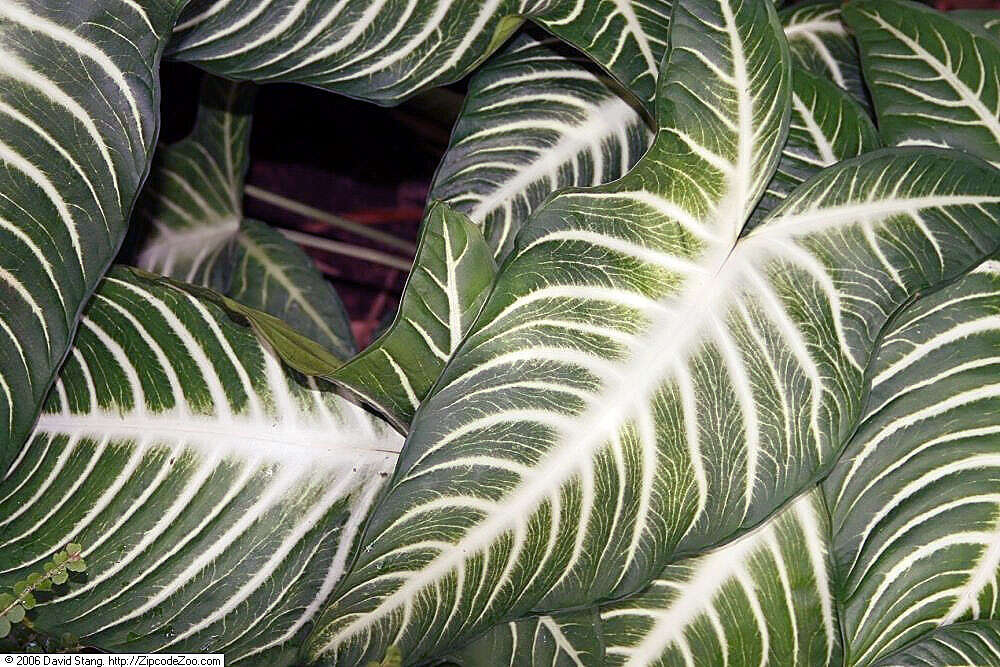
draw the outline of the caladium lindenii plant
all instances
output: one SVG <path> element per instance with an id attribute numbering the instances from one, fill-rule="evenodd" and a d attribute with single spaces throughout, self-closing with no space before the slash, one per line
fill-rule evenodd
<path id="1" fill-rule="evenodd" d="M 105 651 L 220 652 L 233 663 L 532 665 L 1000 665 L 1000 49 L 993 12 L 944 14 L 905 0 L 807 1 L 779 9 L 772 0 L 578 0 L 226 2 L 0 0 L 0 280 L 0 417 L 0 583 L 1 617 Z M 394 322 L 360 352 L 336 293 L 289 234 L 244 215 L 242 202 L 254 101 L 271 81 L 301 82 L 385 105 L 472 72 L 464 106 L 433 182 L 411 270 Z M 197 121 L 187 139 L 157 148 L 158 65 L 164 55 L 206 70 Z M 23 582 L 69 544 L 86 567 L 24 603 Z"/>

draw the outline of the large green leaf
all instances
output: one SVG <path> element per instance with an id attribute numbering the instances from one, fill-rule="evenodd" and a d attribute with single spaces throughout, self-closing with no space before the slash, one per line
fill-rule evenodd
<path id="1" fill-rule="evenodd" d="M 390 491 L 368 523 L 365 549 L 317 625 L 305 655 L 345 665 L 376 656 L 392 641 L 413 661 L 465 640 L 495 622 L 630 593 L 642 588 L 673 558 L 725 541 L 765 519 L 829 468 L 860 417 L 868 362 L 889 315 L 918 292 L 953 279 L 997 248 L 1000 174 L 984 163 L 954 152 L 899 149 L 875 152 L 836 166 L 800 187 L 771 218 L 745 235 L 744 223 L 770 179 L 786 135 L 790 88 L 787 50 L 770 3 L 693 2 L 674 5 L 670 51 L 663 77 L 659 134 L 647 154 L 626 178 L 604 187 L 566 191 L 550 199 L 523 228 L 479 318 L 415 419 Z"/>
<path id="2" fill-rule="evenodd" d="M 158 129 L 158 59 L 179 7 L 179 0 L 147 0 L 141 3 L 104 0 L 78 3 L 25 0 L 0 4 L 0 230 L 0 472 L 5 469 L 22 444 L 71 341 L 80 310 L 119 248 L 137 190 L 145 175 Z"/>
<path id="3" fill-rule="evenodd" d="M 926 637 L 878 663 L 878 667 L 939 667 L 946 665 L 957 667 L 1000 667 L 1000 621 L 973 621 L 948 626 L 931 633 Z"/>
<path id="4" fill-rule="evenodd" d="M 963 10 L 953 11 L 949 13 L 950 17 L 973 29 L 985 31 L 996 39 L 1000 39 L 1000 11 L 995 10 Z"/>
<path id="5" fill-rule="evenodd" d="M 30 440 L 0 486 L 0 585 L 9 585 L 36 568 L 70 540 L 83 545 L 88 577 L 72 580 L 34 610 L 36 627 L 57 634 L 71 632 L 87 645 L 115 651 L 225 652 L 231 662 L 245 659 L 264 664 L 291 664 L 301 636 L 348 563 L 363 519 L 394 463 L 402 438 L 361 409 L 337 395 L 330 386 L 290 373 L 250 331 L 212 304 L 120 268 L 110 274 L 88 306 L 71 352 Z"/>
<path id="6" fill-rule="evenodd" d="M 875 149 L 881 145 L 876 128 L 861 107 L 839 88 L 799 67 L 793 67 L 792 102 L 788 137 L 775 173 L 751 218 L 754 223 L 762 219 L 786 198 L 797 187 L 825 167 Z"/>
<path id="7" fill-rule="evenodd" d="M 244 178 L 248 164 L 248 148 L 254 87 L 206 76 L 203 86 L 196 124 L 189 137 L 159 152 L 138 205 L 138 220 L 147 223 L 148 233 L 141 241 L 137 262 L 143 269 L 191 283 L 216 289 L 244 304 L 279 317 L 297 331 L 322 345 L 340 359 L 349 358 L 356 350 L 346 311 L 335 291 L 301 249 L 277 231 L 263 223 L 243 217 L 242 203 Z"/>
<path id="8" fill-rule="evenodd" d="M 832 515 L 844 630 L 850 650 L 851 664 L 869 664 L 941 624 L 974 618 L 999 618 L 997 588 L 1000 583 L 1000 480 L 1000 382 L 1000 263 L 991 261 L 959 282 L 924 299 L 906 311 L 886 337 L 873 378 L 869 415 L 824 486 Z"/>
<path id="9" fill-rule="evenodd" d="M 870 109 L 870 103 L 855 42 L 841 19 L 841 2 L 834 0 L 821 0 L 817 2 L 804 2 L 784 10 L 780 14 L 793 59 L 797 66 L 820 77 L 826 78 L 841 88 L 848 91 L 866 110 Z"/>
<path id="10" fill-rule="evenodd" d="M 845 9 L 845 19 L 854 31 L 860 45 L 866 80 L 871 90 L 883 139 L 888 144 L 904 145 L 921 144 L 956 148 L 973 153 L 1000 167 L 1000 43 L 986 35 L 969 29 L 939 12 L 916 3 L 897 0 L 858 0 Z"/>
<path id="11" fill-rule="evenodd" d="M 536 40 L 531 34 L 522 34 L 478 72 L 470 82 L 468 95 L 445 155 L 435 177 L 430 198 L 445 201 L 483 227 L 484 234 L 499 259 L 508 255 L 520 226 L 549 194 L 564 187 L 598 185 L 622 177 L 645 152 L 652 135 L 640 113 L 622 96 L 622 92 L 585 59 L 553 39 Z"/>
<path id="12" fill-rule="evenodd" d="M 325 377 L 346 387 L 377 408 L 401 430 L 406 431 L 416 410 L 479 313 L 495 275 L 496 269 L 490 249 L 477 227 L 463 215 L 452 210 L 442 202 L 431 205 L 424 222 L 416 257 L 396 316 L 390 328 L 377 340 L 348 363 Z"/>
<path id="13" fill-rule="evenodd" d="M 259 81 L 299 81 L 383 104 L 393 104 L 424 88 L 459 79 L 495 50 L 527 18 L 532 18 L 553 33 L 587 52 L 646 102 L 652 101 L 659 62 L 665 52 L 670 0 L 609 0 L 601 3 L 584 0 L 412 0 L 408 2 L 354 2 L 327 0 L 268 1 L 249 3 L 232 0 L 193 0 L 182 15 L 170 46 L 170 55 L 226 77 Z"/>

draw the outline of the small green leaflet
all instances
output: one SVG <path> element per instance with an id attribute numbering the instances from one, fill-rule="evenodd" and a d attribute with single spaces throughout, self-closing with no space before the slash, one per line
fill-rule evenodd
<path id="1" fill-rule="evenodd" d="M 239 80 L 303 82 L 382 104 L 394 104 L 418 91 L 461 78 L 501 45 L 527 17 L 587 53 L 647 103 L 653 98 L 659 63 L 665 51 L 670 9 L 670 0 L 609 0 L 603 3 L 586 0 L 484 0 L 477 2 L 458 0 L 415 0 L 405 3 L 364 3 L 323 0 L 247 3 L 231 0 L 192 0 L 178 22 L 169 52 L 170 57 L 190 62 L 214 73 Z"/>
<path id="2" fill-rule="evenodd" d="M 119 0 L 97 0 L 54 4 L 43 0 L 0 2 L 0 158 L 0 424 L 0 472 L 4 471 L 23 443 L 71 341 L 80 310 L 120 247 L 137 190 L 145 176 L 158 128 L 159 83 L 158 64 L 164 42 L 182 3 L 178 0 L 150 0 L 141 4 Z"/>
<path id="3" fill-rule="evenodd" d="M 424 221 L 416 257 L 395 320 L 385 334 L 345 365 L 324 377 L 344 386 L 374 406 L 402 431 L 406 431 L 415 412 L 477 316 L 492 284 L 496 270 L 491 251 L 478 228 L 465 217 L 442 203 L 433 203 L 429 209 Z"/>
<path id="4" fill-rule="evenodd" d="M 821 0 L 817 2 L 801 2 L 780 12 L 793 61 L 796 66 L 832 82 L 849 93 L 866 111 L 870 111 L 870 100 L 861 69 L 857 46 L 841 19 L 841 2 L 834 0 Z"/>
<path id="5" fill-rule="evenodd" d="M 830 468 L 862 414 L 866 371 L 888 316 L 917 294 L 954 279 L 1000 246 L 1000 172 L 953 151 L 896 149 L 876 151 L 827 169 L 795 190 L 766 221 L 744 234 L 747 221 L 773 174 L 786 139 L 791 92 L 790 55 L 770 2 L 681 1 L 673 9 L 669 55 L 661 79 L 659 132 L 651 149 L 625 178 L 598 188 L 570 189 L 551 198 L 523 227 L 480 316 L 416 416 L 390 489 L 366 527 L 366 548 L 336 591 L 306 646 L 305 657 L 334 664 L 376 659 L 390 638 L 414 662 L 459 645 L 498 622 L 630 594 L 644 588 L 674 557 L 727 541 L 763 521 Z"/>
<path id="6" fill-rule="evenodd" d="M 482 226 L 485 237 L 499 259 L 503 259 L 513 246 L 515 235 L 527 218 L 549 194 L 564 187 L 598 185 L 622 177 L 645 152 L 653 135 L 642 115 L 622 96 L 624 92 L 583 57 L 552 38 L 538 39 L 527 32 L 519 36 L 475 74 L 448 149 L 434 179 L 430 198 L 444 201 Z"/>
<path id="7" fill-rule="evenodd" d="M 316 341 L 341 360 L 351 357 L 356 349 L 346 313 L 334 289 L 315 268 L 310 258 L 297 246 L 264 223 L 242 217 L 243 182 L 248 163 L 248 148 L 254 87 L 205 76 L 196 124 L 189 137 L 161 151 L 156 157 L 149 181 L 144 186 L 136 220 L 147 223 L 150 233 L 140 246 L 137 262 L 143 269 L 220 291 L 246 306 L 274 315 L 305 336 Z"/>
<path id="8" fill-rule="evenodd" d="M 57 634 L 71 631 L 86 645 L 113 651 L 224 652 L 229 662 L 290 665 L 305 631 L 352 557 L 362 522 L 393 466 L 402 439 L 392 429 L 337 394 L 329 384 L 292 373 L 249 331 L 212 303 L 123 268 L 110 273 L 85 311 L 76 341 L 30 440 L 0 484 L 0 586 L 21 579 L 74 537 L 83 545 L 89 575 L 34 607 L 36 627 Z"/>
<path id="9" fill-rule="evenodd" d="M 844 17 L 858 39 L 866 78 L 874 100 L 881 136 L 887 145 L 928 145 L 961 149 L 1000 166 L 1000 43 L 983 32 L 971 30 L 944 14 L 916 3 L 897 0 L 859 0 L 846 6 Z"/>

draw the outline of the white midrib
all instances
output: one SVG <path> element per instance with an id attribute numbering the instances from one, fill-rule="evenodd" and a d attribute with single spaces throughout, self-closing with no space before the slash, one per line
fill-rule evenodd
<path id="1" fill-rule="evenodd" d="M 397 454 L 402 443 L 393 443 L 385 449 L 374 446 L 367 434 L 343 432 L 339 429 L 333 429 L 329 423 L 297 424 L 293 430 L 279 418 L 258 420 L 242 417 L 228 419 L 173 411 L 164 413 L 147 413 L 141 416 L 109 413 L 44 414 L 39 417 L 35 433 L 65 434 L 136 441 L 150 447 L 165 443 L 179 442 L 207 453 L 218 455 L 222 449 L 249 458 L 261 457 L 266 460 L 293 463 L 307 462 L 311 465 L 326 461 L 332 464 L 342 465 L 359 457 L 382 458 L 387 454 Z"/>
<path id="2" fill-rule="evenodd" d="M 993 585 L 997 578 L 998 567 L 1000 567 L 1000 519 L 995 524 L 991 540 L 972 572 L 967 584 L 962 587 L 962 591 L 946 615 L 939 621 L 939 626 L 948 625 L 958 620 L 967 610 L 972 609 L 974 619 L 980 616 L 979 611 L 978 596 L 986 586 Z"/>
<path id="3" fill-rule="evenodd" d="M 824 163 L 824 166 L 829 166 L 837 162 L 837 157 L 829 140 L 823 132 L 821 127 L 817 123 L 813 114 L 797 94 L 793 92 L 791 97 L 793 107 L 797 112 L 802 120 L 820 155 Z"/>
<path id="4" fill-rule="evenodd" d="M 587 149 L 600 151 L 604 139 L 618 136 L 623 128 L 639 120 L 634 110 L 621 98 L 614 96 L 591 108 L 588 119 L 577 125 L 566 125 L 558 141 L 551 147 L 541 153 L 542 157 L 526 167 L 517 171 L 516 175 L 479 202 L 468 216 L 481 225 L 486 216 L 541 179 L 553 175 L 561 167 Z M 588 185 L 588 183 L 577 183 L 574 185 Z M 601 173 L 594 176 L 600 179 Z"/>
<path id="5" fill-rule="evenodd" d="M 405 605 L 427 585 L 438 580 L 457 568 L 472 554 L 481 552 L 498 537 L 532 514 L 551 495 L 552 490 L 578 473 L 580 467 L 590 463 L 593 452 L 611 437 L 654 389 L 662 384 L 669 369 L 685 357 L 691 345 L 699 339 L 703 324 L 732 292 L 730 283 L 740 269 L 725 270 L 732 265 L 729 247 L 716 248 L 705 264 L 715 269 L 706 271 L 706 277 L 682 295 L 677 308 L 659 316 L 636 346 L 631 360 L 591 404 L 599 409 L 590 409 L 583 418 L 572 422 L 572 428 L 560 433 L 550 452 L 533 469 L 534 474 L 523 479 L 519 486 L 502 500 L 504 509 L 493 513 L 466 533 L 455 545 L 433 560 L 415 576 L 408 577 L 400 588 L 384 598 L 376 608 L 337 631 L 329 640 L 324 651 L 370 626 L 393 610 Z M 691 464 L 698 473 L 700 461 L 692 460 Z M 704 483 L 699 481 L 700 493 L 704 494 Z M 677 322 L 686 322 L 685 326 L 678 327 Z"/>
<path id="6" fill-rule="evenodd" d="M 454 354 L 463 336 L 461 317 L 461 309 L 459 301 L 456 265 L 460 258 L 456 258 L 453 251 L 448 221 L 444 220 L 442 226 L 442 234 L 445 247 L 444 255 L 446 272 L 446 282 L 444 287 L 448 304 L 449 350 L 449 356 Z"/>

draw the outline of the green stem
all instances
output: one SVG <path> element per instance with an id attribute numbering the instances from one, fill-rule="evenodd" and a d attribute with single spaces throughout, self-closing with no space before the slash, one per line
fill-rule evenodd
<path id="1" fill-rule="evenodd" d="M 64 563 L 58 565 L 48 572 L 44 573 L 39 580 L 32 584 L 28 584 L 24 591 L 14 596 L 14 600 L 5 608 L 0 611 L 0 617 L 4 617 L 10 611 L 15 607 L 22 604 L 26 598 L 37 590 L 39 585 L 44 581 L 50 580 L 55 573 L 61 570 L 65 570 L 68 563 L 82 559 L 82 552 L 68 556 Z"/>

